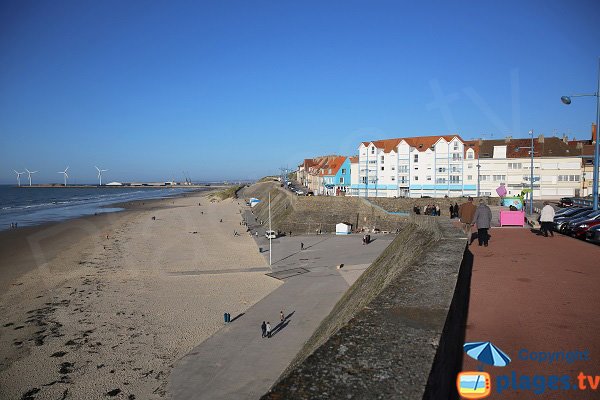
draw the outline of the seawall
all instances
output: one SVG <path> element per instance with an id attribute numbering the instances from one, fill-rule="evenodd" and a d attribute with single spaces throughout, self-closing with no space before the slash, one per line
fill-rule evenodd
<path id="1" fill-rule="evenodd" d="M 461 366 L 471 267 L 470 252 L 465 251 L 466 241 L 449 220 L 416 215 L 392 243 L 352 286 L 309 340 L 279 381 L 262 399 L 372 399 L 379 398 L 424 399 L 458 399 L 454 383 Z"/>

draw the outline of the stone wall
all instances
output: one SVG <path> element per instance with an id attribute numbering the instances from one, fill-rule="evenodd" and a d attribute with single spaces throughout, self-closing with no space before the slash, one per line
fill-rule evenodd
<path id="1" fill-rule="evenodd" d="M 368 198 L 368 200 L 374 204 L 378 205 L 390 212 L 410 212 L 416 204 L 421 208 L 421 212 L 423 212 L 424 207 L 428 205 L 437 205 L 440 207 L 441 215 L 448 217 L 449 215 L 449 206 L 455 204 L 455 203 L 459 205 L 467 201 L 467 198 L 387 198 Z M 499 205 L 499 198 L 481 197 L 488 205 Z M 478 205 L 479 198 L 474 198 L 474 203 Z"/>
<path id="2" fill-rule="evenodd" d="M 247 199 L 255 196 L 262 201 L 252 209 L 259 220 L 268 221 L 268 194 L 271 193 L 271 212 L 273 229 L 283 232 L 293 232 L 293 234 L 315 234 L 318 230 L 323 233 L 334 232 L 336 223 L 344 222 L 351 224 L 355 232 L 364 228 L 369 229 L 377 228 L 383 231 L 394 231 L 401 228 L 406 222 L 406 217 L 391 215 L 367 204 L 361 198 L 351 197 L 325 196 L 296 196 L 280 187 L 278 183 L 266 182 L 253 185 L 240 191 L 238 196 Z"/>
<path id="3" fill-rule="evenodd" d="M 470 277 L 470 259 L 465 256 L 466 240 L 447 218 L 414 216 L 393 242 L 353 285 L 307 343 L 279 381 L 262 399 L 379 399 L 383 398 L 406 399 L 458 399 L 454 383 L 461 364 Z"/>

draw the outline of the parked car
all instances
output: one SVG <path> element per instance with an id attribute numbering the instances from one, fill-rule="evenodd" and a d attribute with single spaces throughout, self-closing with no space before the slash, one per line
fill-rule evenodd
<path id="1" fill-rule="evenodd" d="M 296 190 L 296 194 L 299 196 L 300 196 L 304 195 L 304 191 L 300 190 Z"/>
<path id="2" fill-rule="evenodd" d="M 568 224 L 571 220 L 576 218 L 577 216 L 581 217 L 587 215 L 592 211 L 591 207 L 586 207 L 582 208 L 572 208 L 568 211 L 557 217 L 555 215 L 554 224 L 554 230 L 558 232 L 563 232 L 566 224 Z"/>
<path id="3" fill-rule="evenodd" d="M 600 218 L 590 220 L 582 221 L 572 228 L 570 230 L 571 235 L 574 237 L 585 240 L 587 232 L 592 228 L 596 226 L 600 226 Z"/>
<path id="4" fill-rule="evenodd" d="M 587 221 L 592 221 L 600 219 L 600 210 L 598 211 L 591 211 L 588 213 L 583 213 L 574 218 L 569 219 L 569 222 L 563 226 L 563 233 L 571 234 L 574 228 L 583 223 Z"/>
<path id="5" fill-rule="evenodd" d="M 593 243 L 600 244 L 600 225 L 596 225 L 596 226 L 589 228 L 586 233 L 586 240 L 591 242 Z"/>
<path id="6" fill-rule="evenodd" d="M 573 199 L 569 197 L 564 197 L 559 200 L 558 205 L 560 207 L 569 207 L 573 206 Z"/>
<path id="7" fill-rule="evenodd" d="M 277 237 L 277 232 L 272 230 L 267 230 L 265 233 L 265 237 L 268 239 L 276 239 Z"/>
<path id="8" fill-rule="evenodd" d="M 309 191 L 305 194 L 308 196 L 314 196 L 314 192 L 313 191 Z"/>

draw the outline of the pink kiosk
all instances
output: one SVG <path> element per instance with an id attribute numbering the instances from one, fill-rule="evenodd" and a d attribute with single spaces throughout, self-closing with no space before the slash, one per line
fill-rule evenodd
<path id="1" fill-rule="evenodd" d="M 525 212 L 523 209 L 523 201 L 521 197 L 504 197 L 506 194 L 506 190 L 503 185 L 496 189 L 501 198 L 501 206 L 508 208 L 512 206 L 513 212 L 510 209 L 501 209 L 499 218 L 500 226 L 525 226 Z"/>

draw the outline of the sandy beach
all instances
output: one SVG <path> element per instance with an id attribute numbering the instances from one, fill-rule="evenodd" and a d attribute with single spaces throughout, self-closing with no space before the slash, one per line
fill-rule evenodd
<path id="1" fill-rule="evenodd" d="M 204 192 L 175 199 L 156 201 L 142 206 L 138 203 L 128 211 L 84 218 L 47 226 L 21 229 L 0 234 L 0 399 L 103 399 L 107 398 L 146 399 L 167 397 L 165 388 L 173 363 L 223 326 L 223 312 L 229 312 L 233 319 L 279 286 L 281 281 L 265 276 L 260 270 L 268 268 L 253 239 L 244 232 L 234 237 L 234 231 L 242 232 L 240 206 L 232 199 L 211 203 Z"/>

